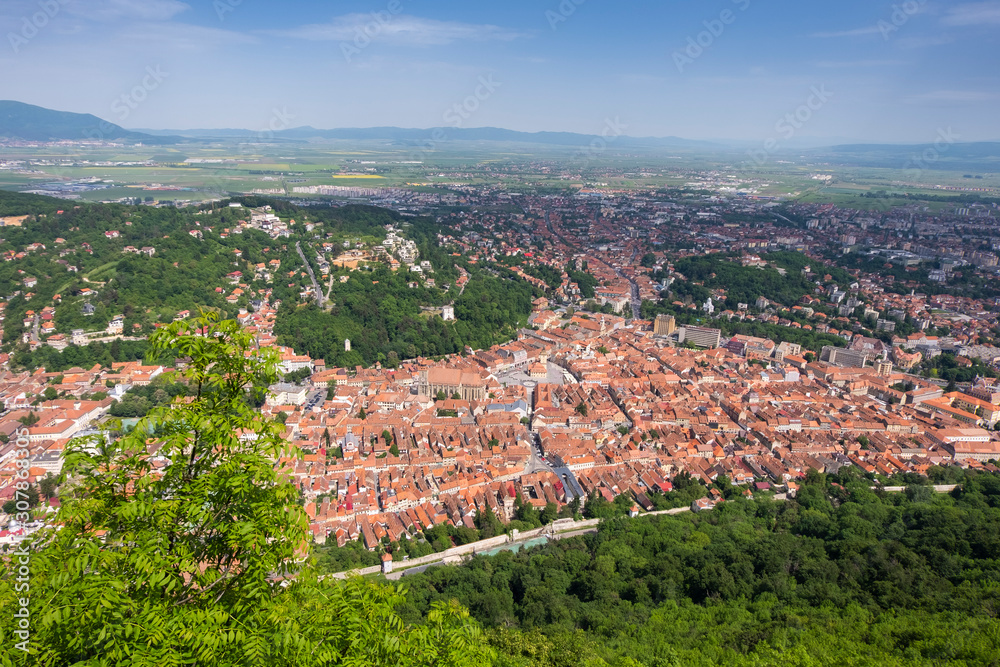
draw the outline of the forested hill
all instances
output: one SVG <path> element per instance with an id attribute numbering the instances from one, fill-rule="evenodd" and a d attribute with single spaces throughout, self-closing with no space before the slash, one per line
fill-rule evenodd
<path id="1" fill-rule="evenodd" d="M 789 307 L 798 304 L 803 296 L 814 294 L 817 284 L 802 274 L 805 265 L 816 264 L 803 254 L 792 252 L 774 252 L 763 257 L 772 264 L 765 268 L 741 265 L 739 254 L 716 254 L 682 258 L 674 263 L 675 270 L 684 275 L 687 280 L 677 281 L 672 287 L 677 297 L 689 297 L 700 305 L 710 297 L 712 289 L 723 289 L 727 291 L 726 307 L 733 308 L 740 302 L 753 305 L 760 296 Z M 845 288 L 855 279 L 842 269 L 817 265 L 817 271 L 830 275 L 829 283 L 836 283 Z M 660 280 L 669 277 L 665 272 L 654 276 Z"/>
<path id="2" fill-rule="evenodd" d="M 437 246 L 438 224 L 429 219 L 405 218 L 391 210 L 368 206 L 299 207 L 287 201 L 250 196 L 232 201 L 187 208 L 76 203 L 0 190 L 0 213 L 9 220 L 0 233 L 0 299 L 6 303 L 2 340 L 18 368 L 46 367 L 50 371 L 127 359 L 144 351 L 143 345 L 71 345 L 61 352 L 45 344 L 30 352 L 23 338 L 33 335 L 35 314 L 42 314 L 40 341 L 81 329 L 98 336 L 117 316 L 124 317 L 124 334 L 143 338 L 184 311 L 211 310 L 230 318 L 265 303 L 280 304 L 275 330 L 281 344 L 293 346 L 298 352 L 344 366 L 392 363 L 419 355 L 430 356 L 461 352 L 465 346 L 484 347 L 510 339 L 526 321 L 535 294 L 531 286 L 503 267 L 472 265 Z M 433 272 L 412 273 L 406 266 L 391 271 L 381 247 L 390 226 L 418 245 L 420 261 L 429 261 Z M 315 292 L 296 243 L 330 295 L 325 309 L 312 302 Z M 265 208 L 281 220 L 281 233 L 244 224 Z M 356 271 L 341 267 L 334 260 L 346 247 L 368 258 Z M 440 316 L 440 306 L 451 303 L 455 306 L 456 321 L 445 323 Z M 457 283 L 461 271 L 469 279 L 464 288 Z M 354 341 L 352 352 L 344 351 L 345 338 Z"/>
<path id="3" fill-rule="evenodd" d="M 67 208 L 67 201 L 51 197 L 0 190 L 0 216 L 42 215 L 54 213 L 58 210 Z"/>
<path id="4" fill-rule="evenodd" d="M 732 499 L 705 514 L 608 520 L 596 534 L 561 541 L 519 553 L 475 558 L 463 567 L 442 567 L 402 579 L 410 588 L 403 616 L 414 620 L 436 600 L 458 598 L 489 631 L 490 642 L 504 655 L 497 664 L 513 667 L 598 665 L 664 667 L 676 665 L 832 666 L 999 665 L 1000 652 L 1000 475 L 974 474 L 952 494 L 936 494 L 927 486 L 910 487 L 905 494 L 879 494 L 849 468 L 840 479 L 812 473 L 794 501 Z"/>
<path id="5" fill-rule="evenodd" d="M 59 111 L 15 101 L 0 100 L 0 137 L 36 141 L 69 140 L 73 141 L 92 140 L 120 141 L 129 143 L 164 144 L 177 144 L 182 138 L 175 136 L 157 136 L 131 131 L 92 115 Z"/>
<path id="6" fill-rule="evenodd" d="M 371 272 L 356 272 L 344 282 L 333 280 L 329 308 L 322 310 L 314 304 L 292 306 L 283 302 L 275 331 L 280 343 L 294 347 L 297 351 L 342 367 L 380 363 L 393 367 L 401 360 L 422 356 L 429 357 L 461 353 L 465 348 L 482 349 L 516 338 L 518 328 L 526 326 L 533 299 L 542 294 L 502 265 L 483 266 L 438 245 L 437 234 L 441 227 L 430 219 L 408 219 L 404 227 L 407 237 L 416 242 L 420 260 L 431 262 L 434 288 L 427 279 L 418 282 L 412 273 L 391 270 L 381 264 Z M 455 321 L 444 322 L 435 309 L 446 304 L 454 304 Z M 351 339 L 352 351 L 344 350 L 344 339 Z M 469 280 L 463 287 L 458 284 L 463 275 Z"/>
<path id="7" fill-rule="evenodd" d="M 423 356 L 435 356 L 462 353 L 466 346 L 480 350 L 515 338 L 518 327 L 526 325 L 534 294 L 531 286 L 512 277 L 499 277 L 483 270 L 476 270 L 464 291 L 454 286 L 446 292 L 408 287 L 406 275 L 383 267 L 359 280 L 352 280 L 335 291 L 336 300 L 331 310 L 325 311 L 312 304 L 297 306 L 283 303 L 275 330 L 279 341 L 315 358 L 322 358 L 336 366 L 349 367 L 380 362 L 394 368 L 400 360 Z M 421 306 L 435 306 L 454 300 L 456 321 L 448 322 L 421 311 Z M 344 351 L 344 339 L 351 339 L 352 351 Z"/>

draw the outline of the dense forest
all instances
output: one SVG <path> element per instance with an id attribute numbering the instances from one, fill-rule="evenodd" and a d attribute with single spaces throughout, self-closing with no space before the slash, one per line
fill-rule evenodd
<path id="1" fill-rule="evenodd" d="M 250 229 L 242 234 L 226 234 L 224 225 L 235 225 L 239 216 L 248 216 L 244 208 L 202 218 L 195 211 L 137 206 L 95 204 L 78 206 L 64 203 L 65 210 L 45 213 L 50 206 L 45 198 L 27 199 L 0 193 L 0 204 L 32 216 L 19 227 L 3 227 L 0 251 L 12 259 L 0 265 L 0 295 L 9 297 L 4 328 L 4 343 L 14 343 L 25 331 L 22 321 L 26 311 L 54 307 L 55 332 L 67 334 L 74 329 L 102 330 L 113 315 L 124 315 L 126 334 L 148 335 L 156 323 L 170 322 L 178 311 L 208 309 L 231 315 L 247 303 L 247 297 L 230 304 L 216 287 L 232 290 L 226 274 L 239 270 L 248 273 L 247 262 L 275 258 L 284 262 L 296 260 L 264 234 Z M 127 247 L 154 249 L 152 257 L 124 252 Z M 38 283 L 29 287 L 24 281 L 33 277 Z M 237 250 L 243 253 L 242 262 L 234 255 Z M 201 233 L 201 238 L 190 235 L 193 230 Z"/>
<path id="2" fill-rule="evenodd" d="M 136 386 L 132 388 L 119 400 L 114 403 L 110 410 L 111 416 L 122 418 L 138 418 L 145 417 L 152 409 L 167 405 L 173 401 L 177 396 L 188 396 L 188 388 L 186 384 L 179 382 L 173 382 L 161 375 L 145 386 Z"/>
<path id="3" fill-rule="evenodd" d="M 604 520 L 596 534 L 562 540 L 521 552 L 474 558 L 463 567 L 441 567 L 403 578 L 410 592 L 399 609 L 404 618 L 416 623 L 435 601 L 458 599 L 488 630 L 489 641 L 500 653 L 499 666 L 642 665 L 660 667 L 676 665 L 999 665 L 1000 653 L 1000 475 L 969 473 L 951 494 L 935 493 L 925 482 L 891 495 L 870 489 L 870 482 L 848 467 L 839 477 L 811 473 L 794 501 L 745 500 L 738 496 L 703 514 Z"/>
<path id="4" fill-rule="evenodd" d="M 17 216 L 29 214 L 53 214 L 57 211 L 67 207 L 67 202 L 56 198 L 13 192 L 4 190 L 0 192 L 0 216 Z"/>
<path id="5" fill-rule="evenodd" d="M 524 268 L 525 272 L 544 281 L 551 290 L 557 289 L 562 284 L 562 272 L 546 264 L 537 263 Z"/>
<path id="6" fill-rule="evenodd" d="M 470 263 L 465 256 L 454 256 L 437 242 L 442 226 L 427 218 L 411 218 L 400 223 L 405 235 L 417 244 L 420 260 L 430 262 L 436 287 L 427 287 L 407 271 L 392 271 L 383 265 L 376 265 L 371 270 L 355 272 L 335 271 L 330 293 L 331 309 L 323 310 L 314 304 L 296 305 L 290 299 L 282 301 L 275 330 L 280 343 L 333 365 L 349 367 L 379 363 L 394 367 L 402 360 L 423 356 L 437 356 L 464 352 L 464 347 L 485 348 L 514 338 L 517 328 L 525 326 L 536 294 L 533 288 L 504 267 L 486 268 Z M 447 303 L 454 306 L 456 321 L 445 322 L 439 315 L 439 308 Z M 456 284 L 461 270 L 467 273 L 469 280 L 463 289 Z M 346 351 L 344 341 L 350 339 L 352 351 Z"/>
<path id="7" fill-rule="evenodd" d="M 311 206 L 304 208 L 286 200 L 266 197 L 249 196 L 235 198 L 216 205 L 218 212 L 225 215 L 229 201 L 239 203 L 248 208 L 271 206 L 277 216 L 295 218 L 300 225 L 308 222 L 318 225 L 325 234 L 330 234 L 336 237 L 348 237 L 369 236 L 385 238 L 384 226 L 390 224 L 398 225 L 402 219 L 400 214 L 392 210 L 366 205 L 326 206 Z"/>
<path id="8" fill-rule="evenodd" d="M 710 296 L 709 290 L 720 288 L 727 290 L 727 306 L 734 309 L 737 303 L 753 304 L 761 296 L 786 306 L 796 305 L 803 296 L 812 294 L 818 286 L 801 272 L 808 265 L 821 278 L 825 275 L 830 275 L 832 280 L 844 287 L 854 280 L 845 271 L 816 263 L 800 253 L 780 252 L 763 257 L 786 271 L 784 276 L 775 268 L 744 267 L 738 261 L 738 257 L 719 254 L 684 258 L 674 262 L 674 269 L 686 277 L 688 281 L 677 281 L 672 288 L 679 295 L 691 297 L 695 302 L 702 303 Z M 657 275 L 656 279 L 664 279 L 666 275 Z"/>
<path id="9" fill-rule="evenodd" d="M 587 262 L 583 261 L 581 270 L 576 270 L 571 263 L 566 266 L 565 270 L 569 277 L 570 281 L 576 282 L 580 289 L 580 295 L 585 299 L 590 299 L 595 297 L 595 290 L 598 284 L 597 278 L 588 272 Z"/>
<path id="10" fill-rule="evenodd" d="M 300 207 L 287 201 L 248 197 L 206 205 L 197 209 L 116 205 L 74 205 L 54 199 L 0 192 L 0 212 L 30 216 L 21 227 L 4 227 L 0 250 L 9 261 L 0 263 L 0 296 L 8 296 L 3 333 L 16 368 L 45 367 L 53 371 L 140 359 L 146 347 L 140 340 L 68 346 L 62 353 L 44 345 L 31 352 L 19 342 L 31 332 L 33 314 L 51 306 L 52 333 L 70 334 L 74 329 L 102 332 L 113 316 L 124 316 L 124 335 L 147 336 L 157 327 L 170 322 L 181 310 L 218 312 L 222 317 L 234 317 L 241 308 L 254 309 L 254 300 L 281 302 L 276 330 L 281 343 L 336 365 L 396 364 L 402 359 L 462 352 L 467 345 L 478 349 L 509 340 L 526 322 L 536 290 L 503 267 L 490 268 L 472 264 L 438 245 L 439 224 L 427 218 L 404 218 L 394 211 L 367 206 Z M 331 310 L 324 310 L 302 297 L 311 293 L 311 282 L 294 244 L 298 241 L 315 273 L 321 272 L 316 257 L 321 245 L 371 247 L 384 241 L 389 224 L 417 243 L 421 259 L 431 262 L 436 288 L 404 269 L 394 272 L 379 262 L 359 271 L 334 270 L 330 291 Z M 289 224 L 290 237 L 275 239 L 256 229 L 237 229 L 254 208 L 268 206 Z M 457 321 L 445 323 L 433 309 L 453 302 Z M 128 248 L 153 248 L 152 257 L 124 251 Z M 462 291 L 456 284 L 463 269 L 471 278 Z M 274 275 L 266 279 L 254 267 L 266 264 Z M 344 339 L 351 339 L 353 351 L 344 351 Z"/>
<path id="11" fill-rule="evenodd" d="M 413 289 L 407 287 L 407 274 L 381 267 L 370 273 L 354 273 L 346 283 L 335 282 L 334 305 L 331 311 L 324 311 L 313 304 L 298 306 L 291 303 L 282 303 L 275 330 L 281 344 L 292 346 L 300 353 L 323 359 L 329 364 L 348 367 L 381 363 L 393 366 L 401 360 L 422 356 L 435 356 L 463 352 L 465 345 L 477 349 L 504 342 L 515 336 L 518 327 L 525 326 L 535 296 L 530 285 L 509 276 L 495 275 L 485 270 L 475 269 L 463 292 L 453 285 L 447 296 L 454 299 L 456 321 L 446 322 L 439 316 L 421 312 L 421 306 L 438 306 L 445 303 L 445 294 L 439 290 Z M 347 353 L 344 348 L 344 339 L 350 339 L 352 350 Z"/>

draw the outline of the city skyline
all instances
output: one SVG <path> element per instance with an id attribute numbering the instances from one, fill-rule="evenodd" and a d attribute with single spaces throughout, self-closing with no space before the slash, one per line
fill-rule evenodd
<path id="1" fill-rule="evenodd" d="M 405 0 L 372 3 L 344 2 L 334 8 L 303 0 L 277 6 L 234 0 L 183 3 L 178 0 L 17 0 L 0 7 L 0 63 L 4 97 L 56 109 L 93 114 L 127 128 L 185 129 L 204 128 L 288 129 L 294 127 L 499 127 L 522 131 L 564 131 L 600 135 L 611 121 L 630 137 L 669 136 L 716 141 L 760 141 L 773 138 L 787 146 L 855 141 L 929 143 L 946 130 L 962 141 L 996 140 L 994 111 L 1000 88 L 986 64 L 995 62 L 999 46 L 990 39 L 1000 21 L 1000 2 L 941 3 L 927 0 L 871 5 L 856 1 L 805 8 L 786 2 L 765 6 L 752 0 L 727 0 L 693 7 L 637 2 L 627 9 L 586 0 L 480 7 L 448 1 L 429 6 Z"/>

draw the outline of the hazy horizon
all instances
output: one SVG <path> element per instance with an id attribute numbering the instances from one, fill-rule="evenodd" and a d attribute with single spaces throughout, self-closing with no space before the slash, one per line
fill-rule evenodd
<path id="1" fill-rule="evenodd" d="M 625 7 L 588 0 L 518 1 L 487 7 L 448 0 L 430 5 L 407 0 L 339 3 L 336 8 L 308 0 L 294 0 L 278 5 L 242 0 L 10 0 L 0 5 L 2 97 L 59 110 L 90 113 L 130 129 L 209 129 L 370 128 L 494 127 L 527 132 L 619 133 L 633 137 L 670 137 L 726 143 L 773 141 L 785 147 L 842 143 L 931 143 L 945 130 L 963 142 L 999 140 L 995 118 L 1000 86 L 990 64 L 997 62 L 1000 1 L 946 3 L 929 0 L 871 4 L 853 0 L 832 5 L 726 0 L 698 6 L 640 1 Z"/>

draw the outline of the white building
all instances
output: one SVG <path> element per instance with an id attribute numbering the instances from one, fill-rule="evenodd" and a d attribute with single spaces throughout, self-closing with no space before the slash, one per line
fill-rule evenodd
<path id="1" fill-rule="evenodd" d="M 271 405 L 301 405 L 305 403 L 308 395 L 308 390 L 306 386 L 302 386 L 285 383 L 279 383 L 270 387 L 267 402 Z"/>

